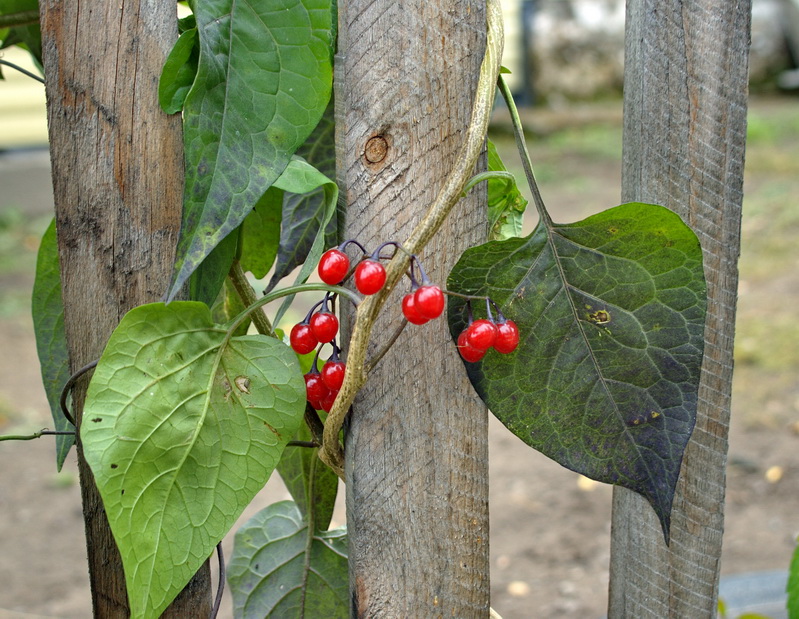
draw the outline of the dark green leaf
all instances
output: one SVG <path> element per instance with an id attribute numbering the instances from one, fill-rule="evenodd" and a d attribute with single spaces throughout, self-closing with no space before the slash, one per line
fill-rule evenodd
<path id="1" fill-rule="evenodd" d="M 184 105 L 184 144 L 187 163 L 183 221 L 177 253 L 174 279 L 168 297 L 173 298 L 189 276 L 221 240 L 238 227 L 258 200 L 282 172 L 293 154 L 316 126 L 329 100 L 332 80 L 331 47 L 332 10 L 328 0 L 287 0 L 278 5 L 264 0 L 248 3 L 225 0 L 210 0 L 197 3 L 195 14 L 200 40 L 200 53 L 197 77 Z"/>
<path id="2" fill-rule="evenodd" d="M 272 617 L 281 619 L 322 618 L 328 619 L 347 618 L 349 614 L 349 598 L 346 531 L 342 529 L 324 532 L 312 532 L 304 522 L 300 511 L 293 502 L 285 501 L 271 505 L 254 516 L 236 533 L 233 555 L 228 566 L 228 580 L 233 598 L 235 618 L 258 619 Z"/>
<path id="3" fill-rule="evenodd" d="M 489 228 L 489 240 L 501 240 L 520 236 L 522 231 L 523 217 L 528 202 L 523 196 L 512 178 L 493 178 L 488 180 L 487 187 L 487 193 Z M 507 171 L 492 142 L 488 139 L 487 146 L 488 171 Z"/>
<path id="4" fill-rule="evenodd" d="M 323 464 L 318 455 L 318 448 L 289 447 L 284 452 L 277 470 L 297 505 L 305 522 L 310 524 L 316 530 L 325 530 L 329 525 L 333 513 L 338 487 L 338 477 L 330 468 Z M 293 440 L 310 441 L 312 437 L 308 427 L 303 423 Z"/>
<path id="5" fill-rule="evenodd" d="M 58 431 L 69 431 L 75 429 L 64 416 L 60 407 L 60 395 L 63 387 L 70 377 L 69 358 L 64 326 L 64 309 L 61 290 L 60 270 L 55 223 L 54 219 L 42 237 L 38 253 L 35 278 L 32 295 L 32 312 L 35 336 L 43 383 L 53 419 L 54 429 Z M 71 447 L 74 443 L 74 436 L 56 435 L 56 466 L 60 470 Z"/>
<path id="6" fill-rule="evenodd" d="M 490 350 L 481 362 L 464 364 L 475 389 L 495 415 L 518 437 L 564 466 L 597 480 L 625 486 L 645 496 L 655 509 L 668 540 L 670 511 L 683 453 L 695 422 L 698 384 L 703 351 L 706 298 L 701 249 L 695 235 L 673 212 L 658 206 L 635 203 L 620 206 L 573 224 L 539 225 L 529 237 L 485 244 L 466 251 L 450 274 L 448 288 L 461 293 L 490 296 L 521 331 L 520 348 L 506 356 Z M 453 298 L 449 306 L 449 323 L 454 338 L 465 325 L 464 301 Z M 484 303 L 474 305 L 476 316 L 485 316 Z"/>
<path id="7" fill-rule="evenodd" d="M 94 475 L 123 562 L 132 617 L 158 617 L 199 568 L 272 473 L 287 443 L 301 424 L 305 403 L 304 381 L 294 352 L 278 340 L 260 335 L 233 337 L 224 327 L 213 324 L 206 304 L 179 301 L 166 305 L 158 303 L 138 307 L 127 313 L 112 335 L 96 369 L 87 393 L 81 435 L 85 455 Z"/>
<path id="8" fill-rule="evenodd" d="M 799 543 L 794 550 L 789 571 L 789 575 L 786 589 L 787 593 L 787 607 L 789 619 L 799 619 Z"/>
<path id="9" fill-rule="evenodd" d="M 288 189 L 283 200 L 282 225 L 278 255 L 274 273 L 266 290 L 272 290 L 281 279 L 305 262 L 321 227 L 324 226 L 325 234 L 324 244 L 325 248 L 338 245 L 340 241 L 339 229 L 343 224 L 343 213 L 338 217 L 328 217 L 327 196 L 323 185 L 315 188 L 302 190 L 301 188 Z M 335 178 L 336 172 L 335 160 L 334 109 L 332 100 L 326 110 L 322 120 L 297 153 L 320 172 L 330 179 Z"/>
<path id="10" fill-rule="evenodd" d="M 236 254 L 239 235 L 234 233 L 224 238 L 211 252 L 191 275 L 189 279 L 189 300 L 203 302 L 210 307 L 214 304 L 220 293 Z"/>
<path id="11" fill-rule="evenodd" d="M 199 58 L 199 39 L 196 27 L 182 33 L 165 61 L 160 78 L 158 92 L 159 102 L 163 110 L 169 114 L 180 112 L 183 108 L 185 99 L 196 77 Z"/>
<path id="12" fill-rule="evenodd" d="M 259 280 L 266 276 L 274 263 L 277 253 L 280 239 L 281 213 L 284 191 L 273 186 L 264 194 L 244 221 L 243 226 L 241 256 L 240 260 L 242 268 L 246 271 L 250 271 Z"/>

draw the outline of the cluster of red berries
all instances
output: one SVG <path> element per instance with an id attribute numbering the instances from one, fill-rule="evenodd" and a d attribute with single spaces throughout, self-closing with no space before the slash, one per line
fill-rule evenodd
<path id="1" fill-rule="evenodd" d="M 307 400 L 316 410 L 330 411 L 343 383 L 346 367 L 339 357 L 341 351 L 336 342 L 340 322 L 330 308 L 334 295 L 327 293 L 323 300 L 314 305 L 303 320 L 292 328 L 289 339 L 292 349 L 299 354 L 308 354 L 321 345 L 332 344 L 333 354 L 320 371 L 318 367 L 319 350 L 317 351 L 312 368 L 305 376 Z M 358 241 L 349 240 L 323 253 L 318 266 L 319 278 L 328 285 L 338 285 L 353 274 L 355 287 L 362 295 L 373 295 L 382 289 L 386 281 L 386 269 L 380 261 L 394 257 L 380 255 L 386 246 L 394 245 L 395 250 L 406 251 L 397 243 L 392 241 L 382 244 L 370 255 Z M 458 337 L 458 348 L 462 357 L 469 362 L 479 361 L 491 347 L 504 354 L 512 352 L 519 343 L 519 332 L 514 322 L 505 318 L 491 299 L 486 299 L 488 319 L 472 320 L 471 301 L 467 302 L 468 326 Z M 430 281 L 416 256 L 409 254 L 411 290 L 402 300 L 402 313 L 411 324 L 421 325 L 440 316 L 445 308 L 444 292 Z M 350 259 L 344 250 L 351 244 L 357 245 L 364 254 L 352 272 Z M 491 312 L 491 304 L 495 308 L 499 318 L 495 321 Z"/>
<path id="2" fill-rule="evenodd" d="M 508 354 L 515 350 L 519 342 L 519 331 L 517 325 L 511 320 L 505 318 L 493 302 L 488 298 L 487 303 L 488 319 L 473 320 L 470 302 L 466 304 L 469 318 L 467 327 L 459 335 L 457 341 L 457 347 L 463 359 L 469 362 L 475 362 L 480 361 L 489 349 L 493 348 L 503 354 Z M 490 305 L 494 305 L 498 315 L 496 322 L 491 313 Z"/>
<path id="3" fill-rule="evenodd" d="M 320 373 L 318 366 L 318 352 L 314 360 L 311 370 L 304 375 L 307 401 L 317 410 L 330 411 L 343 383 L 346 368 L 345 363 L 339 359 L 340 349 L 333 342 L 334 352 L 330 359 L 325 363 Z"/>

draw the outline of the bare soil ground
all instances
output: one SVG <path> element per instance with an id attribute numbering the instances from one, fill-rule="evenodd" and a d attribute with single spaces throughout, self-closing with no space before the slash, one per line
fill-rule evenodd
<path id="1" fill-rule="evenodd" d="M 725 539 L 721 568 L 723 574 L 787 569 L 799 527 L 799 345 L 799 328 L 794 311 L 799 304 L 798 242 L 799 214 L 795 200 L 799 192 L 799 100 L 754 100 L 750 117 L 735 383 L 729 457 Z M 583 479 L 526 447 L 495 421 L 491 427 L 491 529 L 492 605 L 505 619 L 598 618 L 606 612 L 611 488 Z M 0 619 L 40 617 L 83 618 L 91 615 L 78 483 L 74 458 L 57 475 L 51 439 L 0 444 Z M 0 434 L 32 432 L 49 425 L 49 414 L 40 379 L 28 306 L 36 246 L 51 207 L 46 153 L 0 156 Z M 563 123 L 555 134 L 529 142 L 543 191 L 556 220 L 571 221 L 618 203 L 620 180 L 620 130 L 617 113 L 603 108 L 596 113 L 573 114 L 581 124 Z M 280 483 L 272 480 L 245 517 L 269 503 L 288 497 Z M 508 162 L 513 151 L 509 141 L 497 138 Z"/>

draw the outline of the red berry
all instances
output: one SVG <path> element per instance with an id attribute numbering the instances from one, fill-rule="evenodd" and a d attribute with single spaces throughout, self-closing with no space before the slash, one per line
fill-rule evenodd
<path id="1" fill-rule="evenodd" d="M 414 294 L 415 307 L 419 314 L 429 319 L 433 319 L 438 317 L 442 314 L 445 304 L 444 294 L 438 286 L 432 285 L 420 287 Z"/>
<path id="2" fill-rule="evenodd" d="M 310 325 L 306 323 L 297 323 L 292 329 L 290 333 L 290 344 L 292 349 L 299 354 L 307 354 L 315 349 L 319 342 L 313 333 Z"/>
<path id="3" fill-rule="evenodd" d="M 323 282 L 332 285 L 339 284 L 345 277 L 350 267 L 350 262 L 348 256 L 339 250 L 335 248 L 325 252 L 321 258 L 318 265 L 318 273 Z"/>
<path id="4" fill-rule="evenodd" d="M 335 315 L 329 312 L 317 312 L 310 318 L 310 325 L 313 333 L 317 340 L 324 343 L 332 341 L 336 336 L 339 326 L 339 322 Z"/>
<path id="5" fill-rule="evenodd" d="M 321 372 L 322 379 L 325 385 L 329 390 L 338 392 L 343 384 L 346 366 L 344 362 L 340 361 L 334 361 L 330 360 L 325 363 Z"/>
<path id="6" fill-rule="evenodd" d="M 497 325 L 498 334 L 493 346 L 496 350 L 503 354 L 507 354 L 515 350 L 519 342 L 520 337 L 517 325 L 511 320 L 506 320 Z"/>
<path id="7" fill-rule="evenodd" d="M 338 394 L 338 391 L 329 391 L 327 396 L 320 401 L 321 410 L 324 410 L 326 412 L 330 412 L 331 409 Z"/>
<path id="8" fill-rule="evenodd" d="M 382 264 L 375 260 L 367 259 L 358 264 L 355 271 L 355 284 L 358 291 L 365 295 L 372 295 L 379 291 L 384 285 L 386 278 L 386 271 Z"/>
<path id="9" fill-rule="evenodd" d="M 428 318 L 421 315 L 416 308 L 414 293 L 408 293 L 403 297 L 402 304 L 402 310 L 403 314 L 408 321 L 413 324 L 420 325 L 428 322 Z"/>
<path id="10" fill-rule="evenodd" d="M 466 330 L 466 336 L 468 344 L 472 347 L 479 350 L 485 351 L 492 347 L 497 337 L 497 326 L 491 321 L 486 319 L 482 319 L 474 322 L 469 325 Z"/>
<path id="11" fill-rule="evenodd" d="M 459 335 L 457 344 L 459 352 L 464 360 L 471 362 L 476 362 L 482 359 L 485 354 L 485 351 L 476 349 L 468 344 L 467 337 L 467 330 L 465 330 Z"/>
<path id="12" fill-rule="evenodd" d="M 306 386 L 306 395 L 307 399 L 316 410 L 320 409 L 322 400 L 328 395 L 330 390 L 323 382 L 322 375 L 318 372 L 310 372 L 304 375 Z"/>

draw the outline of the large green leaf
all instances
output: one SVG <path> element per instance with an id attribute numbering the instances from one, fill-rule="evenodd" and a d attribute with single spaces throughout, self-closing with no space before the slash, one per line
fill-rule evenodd
<path id="1" fill-rule="evenodd" d="M 35 278 L 32 295 L 32 315 L 38 355 L 43 383 L 53 419 L 54 429 L 58 431 L 69 431 L 74 429 L 70 422 L 63 416 L 60 405 L 60 396 L 62 389 L 70 376 L 68 351 L 64 326 L 64 309 L 61 290 L 60 271 L 55 222 L 53 219 L 42 238 L 38 253 Z M 74 436 L 64 435 L 56 435 L 56 462 L 59 472 L 74 441 Z"/>
<path id="2" fill-rule="evenodd" d="M 244 270 L 252 272 L 257 279 L 261 279 L 265 277 L 273 265 L 278 251 L 280 236 L 282 203 L 285 192 L 274 185 L 264 194 L 244 221 L 242 230 L 241 243 L 241 265 Z M 291 162 L 284 173 L 292 167 Z M 280 183 L 279 179 L 276 184 Z"/>
<path id="3" fill-rule="evenodd" d="M 174 302 L 166 306 L 160 303 L 141 306 L 128 312 L 112 335 L 91 381 L 86 400 L 81 435 L 85 456 L 93 471 L 124 566 L 133 617 L 157 617 L 186 584 L 272 473 L 286 444 L 300 425 L 305 404 L 304 381 L 294 352 L 276 339 L 257 335 L 231 338 L 225 328 L 212 323 L 208 307 L 198 302 Z"/>
<path id="4" fill-rule="evenodd" d="M 520 348 L 506 356 L 490 350 L 481 362 L 465 364 L 474 387 L 492 411 L 516 436 L 566 467 L 598 480 L 624 486 L 643 494 L 653 505 L 668 541 L 670 511 L 682 456 L 695 422 L 699 376 L 703 351 L 706 296 L 701 250 L 695 234 L 672 212 L 660 206 L 635 203 L 622 205 L 573 224 L 540 224 L 529 237 L 485 244 L 466 251 L 450 274 L 448 288 L 460 293 L 490 296 L 521 329 Z M 455 338 L 466 323 L 464 300 L 451 298 L 449 308 L 450 329 Z M 473 306 L 478 317 L 485 315 L 484 303 Z"/>
<path id="5" fill-rule="evenodd" d="M 260 619 L 268 617 L 287 619 L 345 618 L 349 616 L 349 601 L 346 533 L 344 529 L 322 532 L 310 530 L 296 505 L 288 500 L 271 505 L 254 516 L 236 533 L 233 555 L 228 566 L 228 581 L 232 592 L 235 618 Z"/>
<path id="6" fill-rule="evenodd" d="M 282 224 L 278 254 L 274 273 L 266 290 L 272 290 L 281 279 L 305 262 L 320 229 L 324 229 L 325 238 L 324 243 L 325 248 L 338 245 L 340 241 L 339 229 L 343 223 L 343 217 L 328 216 L 328 207 L 329 193 L 324 184 L 314 187 L 288 189 L 284 197 L 282 211 Z M 320 123 L 302 146 L 298 149 L 297 154 L 328 178 L 336 178 L 335 155 L 335 130 L 334 106 L 331 100 Z"/>
<path id="7" fill-rule="evenodd" d="M 523 218 L 527 205 L 527 201 L 517 187 L 515 180 L 512 176 L 508 178 L 490 178 L 487 182 L 487 207 L 489 223 L 489 240 L 500 240 L 520 236 L 522 231 Z M 492 142 L 487 140 L 487 166 L 489 172 L 506 172 L 507 170 Z"/>
<path id="8" fill-rule="evenodd" d="M 233 0 L 209 0 L 196 3 L 195 14 L 200 42 L 200 53 L 196 79 L 185 101 L 184 110 L 184 143 L 186 162 L 183 223 L 177 253 L 174 279 L 168 297 L 173 298 L 190 275 L 219 242 L 240 225 L 257 201 L 281 173 L 294 153 L 318 123 L 330 98 L 332 79 L 332 14 L 330 0 L 297 0 L 237 2 Z"/>

